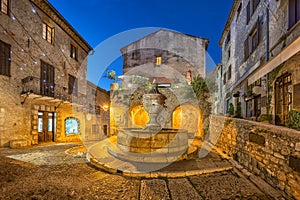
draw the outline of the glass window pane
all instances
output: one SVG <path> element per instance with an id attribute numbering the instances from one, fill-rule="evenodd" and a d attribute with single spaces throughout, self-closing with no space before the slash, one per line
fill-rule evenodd
<path id="1" fill-rule="evenodd" d="M 38 132 L 43 132 L 43 119 L 42 118 L 38 118 Z"/>
<path id="2" fill-rule="evenodd" d="M 51 132 L 53 131 L 53 119 L 48 119 L 48 131 Z"/>
<path id="3" fill-rule="evenodd" d="M 70 118 L 65 120 L 65 124 L 66 134 L 78 134 L 79 132 L 79 125 L 78 121 L 74 118 Z"/>

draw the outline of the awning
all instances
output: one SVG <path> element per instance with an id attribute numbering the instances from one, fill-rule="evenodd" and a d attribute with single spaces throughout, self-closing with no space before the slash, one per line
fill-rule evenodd
<path id="1" fill-rule="evenodd" d="M 300 51 L 300 36 L 287 47 L 278 54 L 268 62 L 264 65 L 260 67 L 257 71 L 250 75 L 248 79 L 248 85 L 250 85 L 260 78 L 264 76 L 289 59 L 293 56 Z"/>

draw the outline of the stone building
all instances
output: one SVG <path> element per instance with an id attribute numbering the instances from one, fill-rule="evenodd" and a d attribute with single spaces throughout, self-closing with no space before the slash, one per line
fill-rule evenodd
<path id="1" fill-rule="evenodd" d="M 123 57 L 123 74 L 128 75 L 138 75 L 149 78 L 165 84 L 185 82 L 187 75 L 191 74 L 193 76 L 200 75 L 201 77 L 205 77 L 206 71 L 206 52 L 209 41 L 203 38 L 189 35 L 169 30 L 161 29 L 149 35 L 148 35 L 141 39 L 136 41 L 121 49 Z"/>
<path id="2" fill-rule="evenodd" d="M 85 136 L 85 140 L 101 140 L 109 135 L 109 116 L 110 96 L 109 92 L 103 89 L 88 81 L 87 84 L 87 100 L 86 105 L 88 106 L 88 110 L 86 113 Z"/>
<path id="3" fill-rule="evenodd" d="M 255 120 L 262 114 L 271 114 L 273 117 L 273 123 L 285 125 L 285 117 L 289 111 L 293 109 L 300 110 L 299 100 L 300 96 L 300 52 L 300 22 L 299 24 L 300 17 L 299 0 L 262 1 L 256 0 L 235 0 L 233 4 L 227 21 L 219 43 L 222 48 L 222 65 L 220 69 L 223 85 L 221 89 L 224 94 L 221 100 L 224 107 L 222 114 L 227 114 L 230 102 L 234 104 L 235 108 L 240 104 L 242 109 L 242 117 Z"/>
<path id="4" fill-rule="evenodd" d="M 86 100 L 87 83 L 86 79 L 87 65 L 87 56 L 92 49 L 89 45 L 47 0 L 20 0 L 16 1 L 8 0 L 1 0 L 0 27 L 0 127 L 0 147 L 7 146 L 18 147 L 53 141 L 61 142 L 70 141 L 79 141 L 81 135 L 85 129 L 85 116 L 84 107 Z"/>
<path id="5" fill-rule="evenodd" d="M 158 91 L 166 97 L 165 107 L 159 116 L 158 120 L 162 127 L 187 129 L 191 137 L 203 137 L 203 127 L 202 129 L 203 120 L 198 103 L 192 88 L 189 84 L 192 78 L 197 75 L 204 77 L 206 76 L 206 51 L 209 41 L 200 37 L 192 36 L 168 30 L 161 29 L 121 49 L 123 56 L 123 75 L 118 79 L 122 81 L 122 86 L 111 91 L 111 113 L 110 115 L 111 135 L 116 135 L 119 128 L 126 127 L 134 128 L 143 127 L 148 123 L 149 119 L 148 114 L 143 107 L 142 102 L 142 97 L 147 91 L 147 84 L 156 82 L 159 86 Z"/>

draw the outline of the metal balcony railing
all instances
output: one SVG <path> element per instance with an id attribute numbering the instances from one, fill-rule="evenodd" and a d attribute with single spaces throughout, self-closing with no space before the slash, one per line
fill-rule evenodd
<path id="1" fill-rule="evenodd" d="M 22 94 L 34 94 L 43 97 L 51 97 L 54 99 L 77 104 L 81 105 L 85 105 L 86 101 L 86 95 L 78 92 L 75 96 L 75 94 L 70 94 L 68 93 L 68 89 L 67 87 L 55 84 L 50 84 L 45 82 L 45 83 L 41 82 L 40 78 L 31 76 L 25 77 L 27 78 L 22 79 Z"/>

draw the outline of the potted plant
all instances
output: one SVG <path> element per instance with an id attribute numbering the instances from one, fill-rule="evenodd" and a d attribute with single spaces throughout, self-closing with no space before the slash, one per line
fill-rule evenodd
<path id="1" fill-rule="evenodd" d="M 257 120 L 258 122 L 271 123 L 271 122 L 273 118 L 274 117 L 270 114 L 261 114 L 258 118 Z"/>
<path id="2" fill-rule="evenodd" d="M 117 83 L 117 79 L 116 72 L 113 70 L 109 70 L 111 71 L 107 71 L 107 73 L 104 77 L 114 81 L 111 85 L 110 88 L 112 90 L 118 90 L 119 88 L 119 84 Z"/>
<path id="3" fill-rule="evenodd" d="M 229 105 L 229 115 L 232 116 L 234 115 L 234 106 L 231 102 Z"/>

